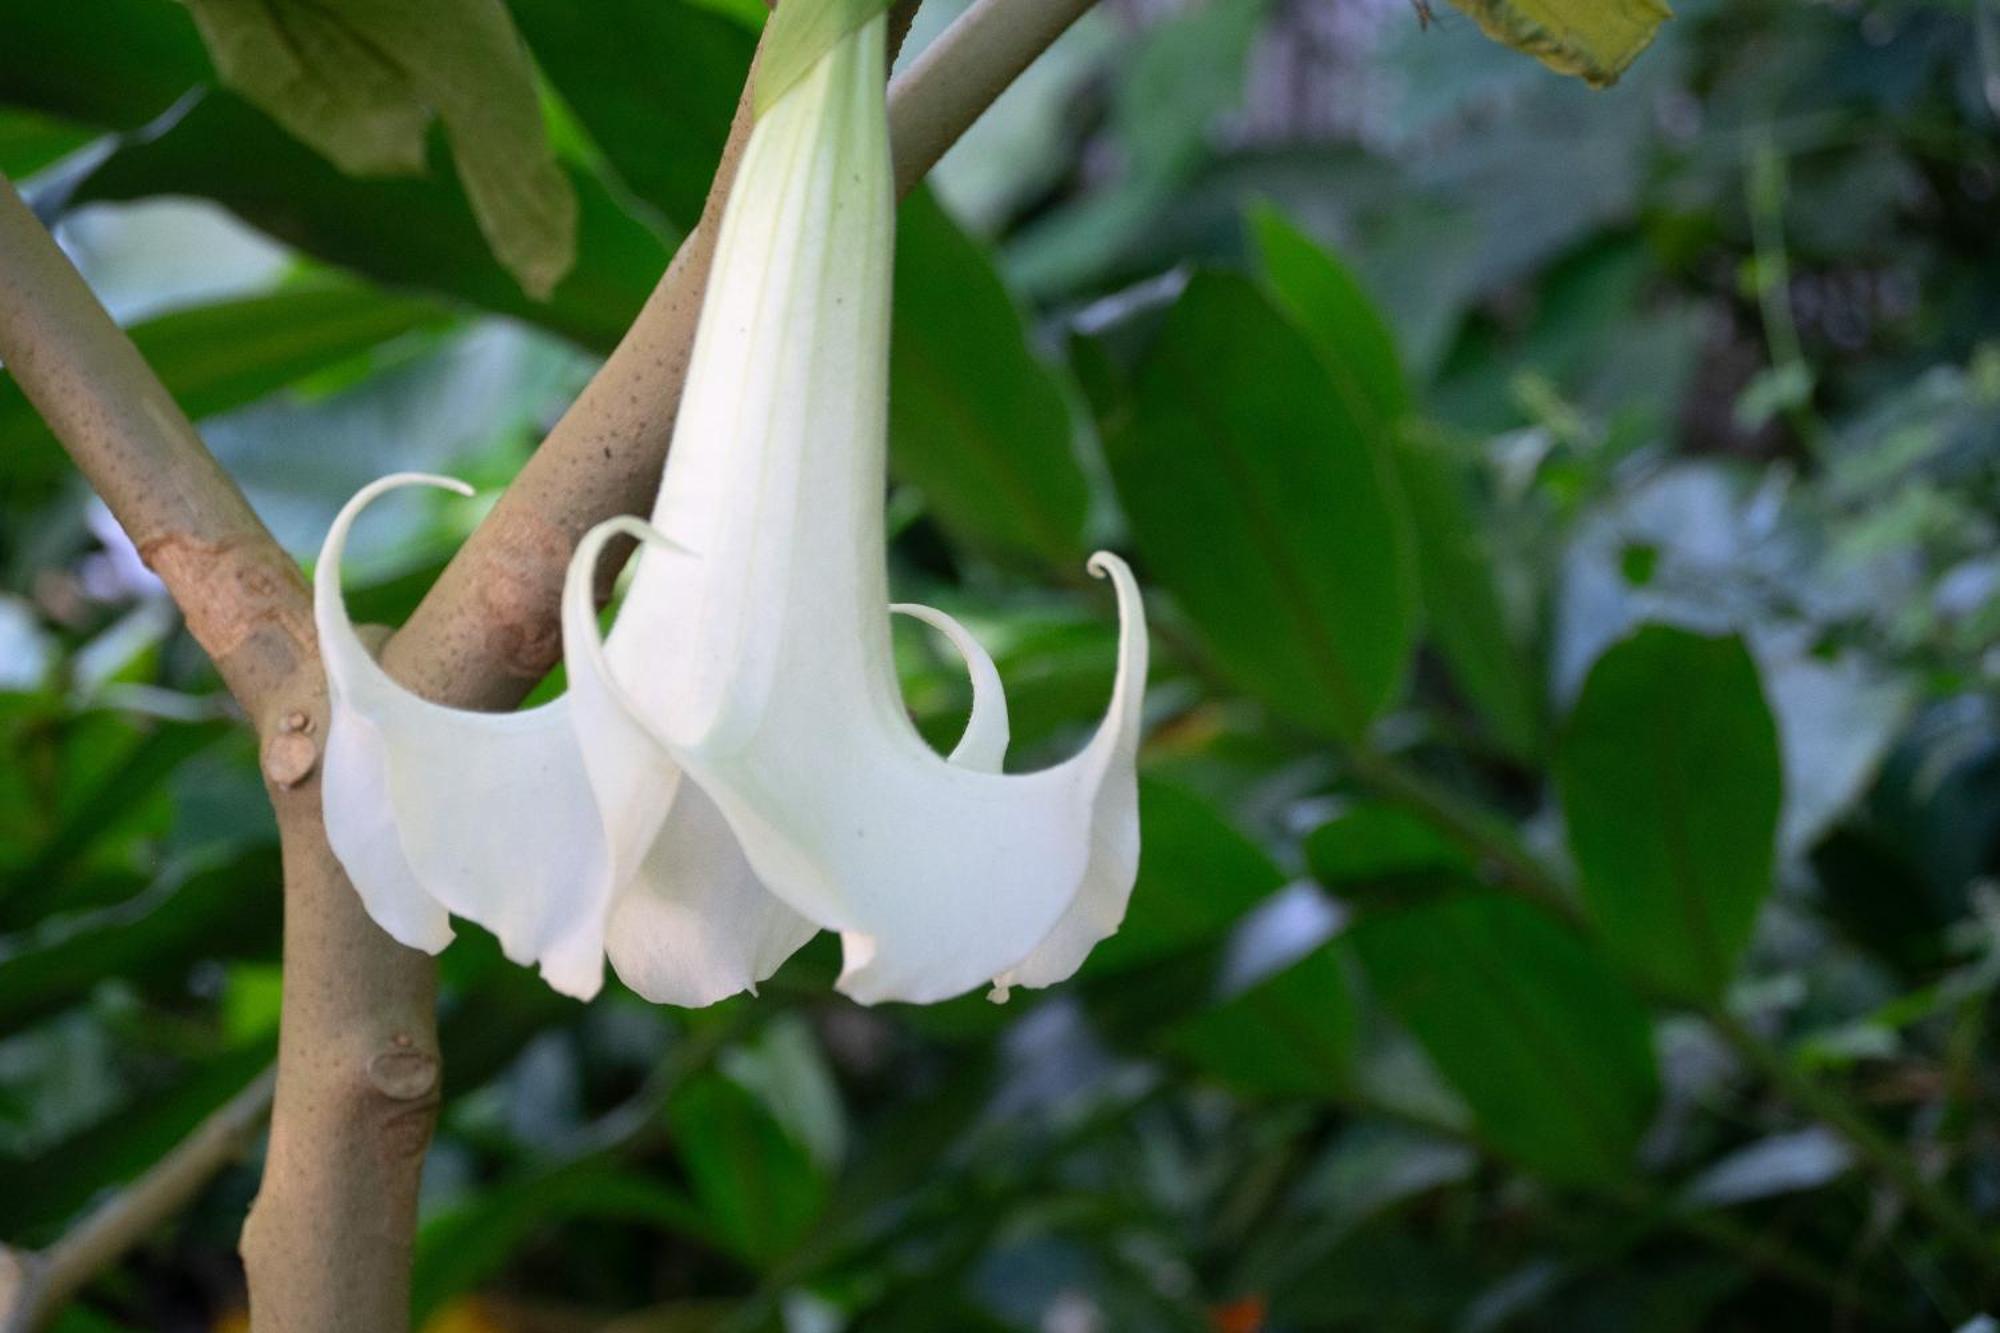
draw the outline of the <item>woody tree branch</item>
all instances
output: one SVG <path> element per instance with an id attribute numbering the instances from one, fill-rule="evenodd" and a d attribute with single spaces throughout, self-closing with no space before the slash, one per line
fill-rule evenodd
<path id="1" fill-rule="evenodd" d="M 257 1330 L 406 1329 L 416 1186 L 439 1100 L 432 959 L 397 945 L 369 921 L 325 842 L 316 776 L 326 697 L 304 581 L 157 379 L 5 179 L 0 179 L 0 357 L 164 583 L 258 732 L 284 852 L 286 985 L 266 1176 L 242 1238 Z M 642 510 L 659 480 L 685 375 L 720 214 L 750 126 L 747 95 L 732 125 L 704 211 L 624 339 L 383 654 L 388 669 L 422 694 L 466 707 L 511 707 L 556 659 L 559 582 L 575 540 L 602 518 Z M 907 192 L 1020 71 L 1088 7 L 1088 0 L 978 0 L 890 90 L 898 189 Z M 174 1198 L 148 1193 L 149 1217 L 169 1216 Z M 182 1199 L 200 1186 L 199 1171 L 172 1176 Z"/>
<path id="2" fill-rule="evenodd" d="M 305 582 L 173 400 L 10 184 L 0 178 L 0 359 L 160 577 L 261 737 L 264 775 L 279 827 L 285 882 L 285 982 L 273 1124 L 264 1181 L 250 1224 L 261 1254 L 250 1266 L 260 1327 L 273 1329 L 398 1328 L 406 1324 L 410 1239 L 418 1177 L 436 1103 L 435 971 L 430 958 L 397 945 L 370 922 L 326 844 L 316 773 L 325 712 L 324 685 Z M 180 1171 L 147 1198 L 152 1216 L 166 1217 L 169 1189 L 182 1201 L 202 1183 L 204 1171 Z M 200 1158 L 212 1171 L 222 1157 Z"/>

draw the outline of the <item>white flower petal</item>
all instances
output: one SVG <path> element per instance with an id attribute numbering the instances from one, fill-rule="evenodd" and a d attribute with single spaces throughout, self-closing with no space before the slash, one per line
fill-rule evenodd
<path id="1" fill-rule="evenodd" d="M 647 549 L 606 656 L 652 730 L 728 819 L 760 880 L 801 914 L 843 934 L 847 958 L 840 986 L 860 1001 L 942 999 L 1009 972 L 1051 976 L 1121 908 L 1137 865 L 1133 766 L 1145 661 L 1143 606 L 1119 579 L 1123 650 L 1111 710 L 1095 737 L 1076 759 L 1037 774 L 1007 775 L 952 764 L 929 750 L 904 713 L 889 646 L 882 510 L 892 209 L 879 17 L 841 41 L 759 119 L 735 177 L 654 525 L 700 552 L 700 558 Z M 990 762 L 990 725 L 980 720 L 975 757 Z"/>
<path id="2" fill-rule="evenodd" d="M 756 877 L 726 822 L 705 795 L 682 775 L 660 744 L 636 720 L 633 708 L 607 667 L 591 594 L 592 577 L 606 540 L 619 533 L 674 552 L 675 545 L 636 519 L 616 518 L 594 527 L 580 543 L 566 575 L 562 611 L 574 722 L 590 776 L 610 834 L 614 896 L 604 946 L 624 983 L 648 1000 L 694 1008 L 711 1004 L 764 981 L 819 929 L 768 892 Z M 664 821 L 652 813 L 661 792 L 672 807 L 659 806 Z"/>
<path id="3" fill-rule="evenodd" d="M 603 825 L 565 699 L 517 713 L 491 714 L 449 708 L 421 698 L 390 678 L 363 645 L 349 621 L 340 587 L 340 563 L 348 530 L 365 505 L 389 489 L 426 484 L 470 494 L 460 482 L 421 474 L 395 474 L 365 487 L 340 511 L 325 540 L 315 578 L 315 617 L 328 677 L 331 703 L 323 798 L 330 843 L 378 923 L 404 943 L 436 952 L 450 937 L 441 908 L 493 930 L 510 960 L 538 964 L 552 987 L 588 999 L 601 986 L 604 924 L 612 883 Z M 673 794 L 670 790 L 635 795 L 634 806 L 657 806 L 656 822 Z"/>
<path id="4" fill-rule="evenodd" d="M 992 658 L 963 625 L 946 613 L 918 603 L 897 603 L 889 610 L 915 618 L 941 632 L 957 651 L 968 669 L 974 696 L 965 729 L 949 757 L 951 763 L 977 772 L 1000 773 L 1011 734 L 1003 684 Z"/>

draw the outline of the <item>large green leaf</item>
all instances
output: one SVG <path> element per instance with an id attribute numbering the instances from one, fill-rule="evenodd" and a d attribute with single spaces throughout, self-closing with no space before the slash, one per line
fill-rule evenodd
<path id="1" fill-rule="evenodd" d="M 1524 653 L 1510 627 L 1457 461 L 1410 420 L 1411 398 L 1392 333 L 1369 296 L 1345 265 L 1269 207 L 1254 209 L 1249 217 L 1265 280 L 1281 304 L 1315 341 L 1346 404 L 1358 415 L 1372 413 L 1385 429 L 1385 446 L 1411 520 L 1427 631 L 1448 662 L 1455 681 L 1489 724 L 1496 739 L 1516 755 L 1533 756 L 1540 746 L 1540 694 Z"/>
<path id="2" fill-rule="evenodd" d="M 691 1080 L 672 1097 L 668 1115 L 696 1196 L 704 1211 L 708 1233 L 716 1243 L 755 1266 L 778 1259 L 806 1235 L 828 1200 L 827 1181 L 819 1173 L 807 1148 L 788 1134 L 761 1102 L 733 1080 L 718 1074 L 703 1074 Z"/>
<path id="3" fill-rule="evenodd" d="M 1526 903 L 1496 893 L 1466 892 L 1364 919 L 1349 934 L 1374 987 L 1473 1111 L 1482 1135 L 1494 1148 L 1561 1183 L 1613 1182 L 1629 1173 L 1636 1145 L 1652 1114 L 1659 1086 L 1648 1016 L 1633 992 L 1577 934 Z"/>
<path id="4" fill-rule="evenodd" d="M 345 0 L 334 6 L 311 0 L 188 0 L 223 83 L 238 91 L 349 174 L 418 174 L 426 168 L 426 138 L 433 118 L 441 122 L 473 212 L 496 255 L 531 295 L 545 298 L 575 258 L 577 206 L 569 181 L 558 168 L 543 120 L 531 62 L 501 0 Z"/>
<path id="5" fill-rule="evenodd" d="M 1735 636 L 1711 637 L 1668 626 L 1648 625 L 1611 647 L 1593 666 L 1561 741 L 1556 771 L 1584 902 L 1612 954 L 1634 975 L 1669 995 L 1697 1004 L 1723 994 L 1770 885 L 1783 778 L 1777 736 L 1754 663 Z"/>
<path id="6" fill-rule="evenodd" d="M 228 93 L 211 92 L 157 136 L 124 144 L 79 184 L 78 199 L 135 199 L 161 194 L 191 194 L 215 200 L 260 229 L 304 251 L 386 284 L 446 295 L 551 328 L 595 349 L 607 349 L 619 339 L 667 263 L 668 250 L 656 233 L 626 212 L 596 178 L 572 172 L 580 210 L 578 260 L 546 301 L 531 300 L 492 256 L 458 184 L 447 172 L 434 171 L 424 178 L 353 180 L 286 134 L 256 110 Z"/>
<path id="7" fill-rule="evenodd" d="M 1217 1005 L 1180 1022 L 1166 1032 L 1167 1045 L 1206 1073 L 1235 1088 L 1255 1094 L 1333 1098 L 1350 1091 L 1358 1041 L 1357 1013 L 1339 952 L 1323 948 Z"/>
<path id="8" fill-rule="evenodd" d="M 160 114 L 190 88 L 205 81 L 210 73 L 201 43 L 185 8 L 165 0 L 93 0 L 89 5 L 51 4 L 43 0 L 0 0 L 0 28 L 8 39 L 0 44 L 0 101 L 33 108 L 85 125 L 122 130 L 136 129 Z"/>
<path id="9" fill-rule="evenodd" d="M 1534 55 L 1559 72 L 1576 75 L 1597 86 L 1609 85 L 1650 44 L 1660 24 L 1672 15 L 1664 0 L 1452 0 L 1461 9 L 1472 15 L 1490 37 Z"/>
<path id="10" fill-rule="evenodd" d="M 597 0 L 586 6 L 570 0 L 509 0 L 513 15 L 541 67 L 621 180 L 679 231 L 691 229 L 699 215 L 755 47 L 755 35 L 740 24 L 691 4 L 665 0 Z"/>
<path id="11" fill-rule="evenodd" d="M 443 325 L 449 316 L 435 304 L 344 284 L 298 288 L 174 312 L 137 324 L 129 331 L 147 361 L 191 419 L 197 420 L 253 401 L 270 392 L 414 330 Z M 68 470 L 63 453 L 11 377 L 0 375 L 0 445 L 16 482 L 59 475 Z"/>
<path id="12" fill-rule="evenodd" d="M 1136 372 L 1129 409 L 1104 422 L 1105 448 L 1124 507 L 1152 576 L 1173 592 L 1222 668 L 1284 717 L 1343 737 L 1356 737 L 1401 693 L 1418 612 L 1410 544 L 1379 447 L 1377 420 L 1344 402 L 1314 345 L 1251 283 L 1228 274 L 1200 273 L 1177 301 Z"/>
<path id="13" fill-rule="evenodd" d="M 915 485 L 949 528 L 988 547 L 1029 553 L 1061 566 L 1079 569 L 1085 557 L 1083 529 L 1089 503 L 1088 487 L 1073 448 L 1074 427 L 1063 395 L 1050 371 L 1028 348 L 1022 318 L 984 251 L 954 223 L 927 191 L 919 190 L 904 202 L 899 214 L 892 344 L 891 459 L 900 478 Z"/>

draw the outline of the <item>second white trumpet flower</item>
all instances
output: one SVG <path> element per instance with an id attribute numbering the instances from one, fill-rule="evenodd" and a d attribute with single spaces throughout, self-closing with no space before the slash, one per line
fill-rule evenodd
<path id="1" fill-rule="evenodd" d="M 1003 775 L 1006 711 L 992 663 L 959 625 L 925 608 L 902 608 L 945 631 L 973 671 L 976 707 L 951 758 L 932 752 L 907 717 L 891 659 L 883 508 L 893 204 L 884 86 L 884 21 L 879 15 L 837 39 L 759 115 L 725 212 L 665 477 L 633 580 L 608 641 L 599 642 L 588 577 L 614 521 L 581 543 L 566 589 L 564 627 L 571 696 L 542 710 L 498 717 L 442 710 L 402 691 L 367 658 L 325 582 L 318 598 L 335 704 L 326 775 L 329 835 L 372 913 L 404 942 L 435 950 L 447 939 L 446 910 L 479 919 L 564 990 L 592 991 L 597 948 L 645 995 L 696 1004 L 762 979 L 817 926 L 841 932 L 846 957 L 839 987 L 860 1001 L 938 1001 L 981 984 L 1043 986 L 1068 976 L 1123 917 L 1139 857 L 1135 762 L 1147 658 L 1143 603 L 1125 563 L 1101 552 L 1090 567 L 1113 582 L 1122 621 L 1109 713 L 1077 757 L 1036 774 Z M 330 535 L 321 580 L 336 579 L 340 538 L 362 494 Z M 568 847 L 525 854 L 503 845 L 546 836 Z"/>

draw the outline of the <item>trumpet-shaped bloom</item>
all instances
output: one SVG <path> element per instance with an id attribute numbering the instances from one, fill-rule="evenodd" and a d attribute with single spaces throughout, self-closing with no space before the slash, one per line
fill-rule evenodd
<path id="1" fill-rule="evenodd" d="M 945 761 L 923 742 L 906 715 L 891 662 L 886 585 L 883 490 L 893 200 L 883 84 L 883 24 L 879 17 L 839 41 L 757 121 L 726 212 L 654 526 L 684 550 L 647 549 L 603 658 L 571 646 L 573 670 L 607 671 L 645 724 L 727 819 L 760 881 L 801 915 L 843 934 L 842 989 L 861 1000 L 939 1000 L 990 979 L 1038 986 L 1068 975 L 1122 917 L 1138 860 L 1134 759 L 1147 657 L 1142 602 L 1124 562 L 1100 553 L 1091 568 L 1113 581 L 1123 625 L 1109 716 L 1075 759 L 1026 776 Z"/>
<path id="2" fill-rule="evenodd" d="M 562 620 L 571 691 L 559 701 L 510 715 L 472 713 L 424 701 L 389 678 L 353 631 L 340 593 L 339 562 L 351 523 L 382 491 L 417 483 L 465 491 L 451 480 L 404 473 L 363 489 L 333 523 L 316 577 L 315 611 L 333 704 L 323 779 L 328 837 L 374 918 L 401 942 L 436 952 L 450 939 L 452 913 L 492 928 L 510 959 L 537 963 L 556 988 L 587 998 L 600 986 L 604 956 L 641 995 L 678 1004 L 704 1004 L 761 981 L 821 926 L 843 934 L 842 988 L 860 1000 L 937 1000 L 981 984 L 1044 986 L 1069 975 L 1122 918 L 1139 859 L 1134 763 L 1147 658 L 1142 600 L 1124 562 L 1101 552 L 1090 568 L 1111 580 L 1122 617 L 1117 672 L 1107 717 L 1075 758 L 1037 774 L 1003 775 L 1008 719 L 996 667 L 967 631 L 940 611 L 887 603 L 883 495 L 892 206 L 883 77 L 883 21 L 878 17 L 840 39 L 772 100 L 751 134 L 726 210 L 672 451 L 651 526 L 616 519 L 585 536 L 565 580 Z M 892 609 L 938 629 L 966 660 L 975 697 L 964 735 L 949 758 L 934 754 L 905 715 L 889 649 Z M 600 639 L 589 586 L 606 540 L 620 530 L 643 539 L 633 585 L 609 637 Z"/>
<path id="3" fill-rule="evenodd" d="M 462 482 L 421 474 L 397 474 L 370 484 L 349 501 L 328 530 L 315 577 L 315 617 L 332 700 L 323 775 L 323 803 L 329 842 L 376 922 L 404 945 L 437 953 L 451 938 L 453 913 L 492 929 L 510 960 L 537 965 L 554 989 L 588 1000 L 600 988 L 606 954 L 623 980 L 646 999 L 686 1006 L 707 1005 L 763 981 L 819 929 L 762 889 L 718 810 L 641 726 L 603 672 L 578 672 L 568 695 L 511 715 L 466 711 L 425 701 L 389 677 L 362 643 L 346 611 L 339 574 L 347 537 L 361 511 L 386 491 L 424 484 L 470 494 Z M 975 688 L 972 715 L 952 760 L 997 770 L 1008 739 L 1005 706 L 993 662 L 955 619 L 914 603 L 893 608 L 938 628 L 965 658 Z M 611 523 L 587 537 L 567 575 L 563 596 L 564 637 L 598 651 L 590 577 L 605 540 L 622 525 L 651 540 L 640 524 Z"/>

